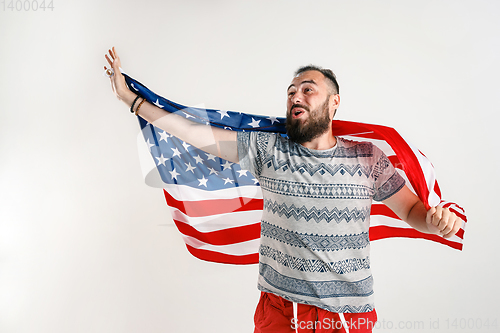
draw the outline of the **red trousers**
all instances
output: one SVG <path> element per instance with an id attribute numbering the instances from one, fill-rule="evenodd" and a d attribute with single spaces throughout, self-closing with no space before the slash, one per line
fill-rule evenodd
<path id="1" fill-rule="evenodd" d="M 262 292 L 254 317 L 255 325 L 254 333 L 342 333 L 371 333 L 374 326 L 377 320 L 377 316 L 375 310 L 365 313 L 350 313 L 340 314 L 327 311 L 310 305 L 298 304 L 297 311 L 297 318 L 294 318 L 293 303 L 278 296 L 271 293 Z M 348 331 L 344 328 L 347 327 Z"/>

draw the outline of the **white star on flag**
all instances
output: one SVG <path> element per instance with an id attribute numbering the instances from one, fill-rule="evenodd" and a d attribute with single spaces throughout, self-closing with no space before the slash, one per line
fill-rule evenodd
<path id="1" fill-rule="evenodd" d="M 209 167 L 208 169 L 210 170 L 210 174 L 209 174 L 210 176 L 213 172 L 215 175 L 218 175 L 218 172 L 214 169 Z"/>
<path id="2" fill-rule="evenodd" d="M 161 157 L 155 157 L 158 161 L 157 165 L 163 164 L 161 165 L 165 166 L 165 162 L 169 159 L 167 158 L 165 158 L 162 153 L 160 156 Z"/>
<path id="3" fill-rule="evenodd" d="M 157 146 L 154 144 L 150 143 L 149 139 L 148 137 L 146 144 L 147 142 L 148 149 L 151 150 L 151 147 Z"/>
<path id="4" fill-rule="evenodd" d="M 239 177 L 246 176 L 247 176 L 247 171 L 249 170 L 242 170 L 244 169 L 236 171 L 239 173 Z"/>
<path id="5" fill-rule="evenodd" d="M 220 110 L 216 112 L 219 113 L 221 115 L 221 119 L 223 119 L 225 116 L 229 118 L 231 117 L 226 113 L 228 112 L 224 110 Z"/>
<path id="6" fill-rule="evenodd" d="M 176 179 L 177 181 L 177 176 L 181 175 L 180 174 L 176 172 L 176 171 L 175 167 L 173 171 L 169 171 L 169 172 L 171 175 L 172 179 Z"/>
<path id="7" fill-rule="evenodd" d="M 206 182 L 207 184 L 208 178 L 207 180 L 204 176 L 200 179 L 197 180 L 201 183 L 197 186 L 202 186 L 202 185 L 206 187 L 207 187 Z"/>
<path id="8" fill-rule="evenodd" d="M 247 124 L 255 128 L 259 127 L 260 120 L 255 120 L 252 116 L 252 122 L 251 122 Z"/>
<path id="9" fill-rule="evenodd" d="M 203 159 L 198 155 L 192 158 L 194 158 L 196 162 L 197 163 L 203 164 Z"/>
<path id="10" fill-rule="evenodd" d="M 187 152 L 188 148 L 189 147 L 191 146 L 185 142 L 183 142 L 182 145 Z"/>
<path id="11" fill-rule="evenodd" d="M 221 166 L 223 166 L 223 170 L 230 169 L 233 163 L 230 162 L 226 160 L 226 162 Z"/>
<path id="12" fill-rule="evenodd" d="M 174 152 L 172 157 L 178 156 L 182 155 L 181 154 L 178 149 L 179 148 L 171 148 L 173 151 Z"/>
<path id="13" fill-rule="evenodd" d="M 192 167 L 189 161 L 188 163 L 184 163 L 186 166 L 187 167 L 186 172 L 189 171 L 193 172 L 194 174 L 194 171 L 192 171 L 196 169 L 196 166 L 193 167 L 193 165 Z"/>
<path id="14" fill-rule="evenodd" d="M 163 131 L 158 133 L 160 134 L 160 141 L 162 141 L 162 140 L 166 142 L 168 142 L 167 139 L 172 136 L 167 133 L 168 132 Z"/>
<path id="15" fill-rule="evenodd" d="M 274 116 L 270 116 L 266 119 L 269 119 L 271 122 L 271 124 L 274 124 L 274 122 L 280 123 L 279 122 L 277 119 L 278 118 Z"/>
<path id="16" fill-rule="evenodd" d="M 207 154 L 207 160 L 211 160 L 215 161 L 216 156 L 209 153 L 205 153 Z"/>
<path id="17" fill-rule="evenodd" d="M 159 103 L 159 99 L 157 99 L 156 102 L 152 103 L 155 105 L 160 108 L 161 108 L 165 107 Z"/>
<path id="18" fill-rule="evenodd" d="M 233 180 L 229 178 L 224 178 L 226 179 L 223 178 L 225 182 L 224 184 L 227 184 L 229 182 L 231 185 L 233 182 Z"/>

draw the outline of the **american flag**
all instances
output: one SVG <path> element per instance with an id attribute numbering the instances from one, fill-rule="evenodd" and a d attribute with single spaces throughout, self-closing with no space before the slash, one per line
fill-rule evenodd
<path id="1" fill-rule="evenodd" d="M 257 180 L 246 170 L 242 170 L 239 165 L 210 154 L 190 145 L 138 117 L 141 129 L 162 181 L 167 204 L 170 208 L 173 221 L 180 232 L 190 253 L 200 259 L 213 262 L 235 264 L 257 264 L 260 232 L 260 221 L 263 204 L 262 194 Z M 443 201 L 432 164 L 421 152 L 406 141 L 393 128 L 377 125 L 334 120 L 333 128 L 336 135 L 359 141 L 369 141 L 381 148 L 407 182 L 408 187 L 418 195 L 427 208 L 440 204 L 450 208 L 464 221 L 462 228 L 456 235 L 448 239 L 435 235 L 420 233 L 401 220 L 385 204 L 374 202 L 371 211 L 370 240 L 394 237 L 421 238 L 431 240 L 461 250 L 466 219 L 465 211 L 455 203 Z M 124 74 L 127 83 L 130 89 L 151 103 L 167 111 L 179 114 L 196 122 L 237 131 L 268 131 L 285 134 L 284 118 L 253 115 L 236 112 L 183 106 L 157 95 L 139 82 Z"/>

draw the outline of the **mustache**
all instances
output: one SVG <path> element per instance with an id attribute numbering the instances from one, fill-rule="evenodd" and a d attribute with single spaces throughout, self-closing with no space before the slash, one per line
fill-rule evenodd
<path id="1" fill-rule="evenodd" d="M 292 112 L 294 108 L 301 108 L 309 112 L 310 112 L 310 110 L 307 106 L 299 104 L 293 104 L 290 110 L 290 112 Z"/>

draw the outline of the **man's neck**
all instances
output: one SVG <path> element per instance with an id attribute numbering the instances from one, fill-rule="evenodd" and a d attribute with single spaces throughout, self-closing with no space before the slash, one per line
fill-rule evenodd
<path id="1" fill-rule="evenodd" d="M 318 150 L 326 150 L 332 148 L 336 145 L 337 141 L 330 128 L 329 130 L 317 137 L 310 141 L 301 144 L 305 147 L 309 149 Z"/>

